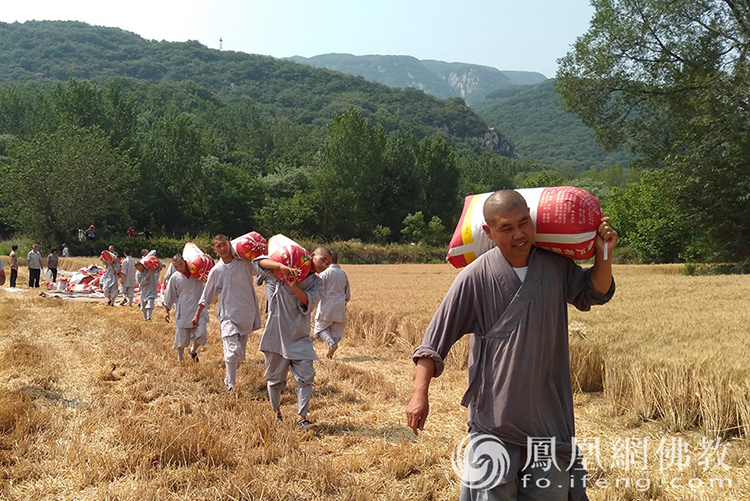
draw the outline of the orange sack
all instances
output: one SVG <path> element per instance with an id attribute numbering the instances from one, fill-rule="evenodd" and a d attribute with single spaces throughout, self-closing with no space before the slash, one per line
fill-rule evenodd
<path id="1" fill-rule="evenodd" d="M 187 242 L 183 248 L 182 255 L 187 264 L 189 275 L 190 275 L 199 280 L 206 280 L 210 271 L 214 267 L 214 262 L 209 256 L 202 252 L 200 248 L 192 242 Z"/>
<path id="2" fill-rule="evenodd" d="M 141 259 L 140 262 L 148 269 L 154 270 L 160 268 L 161 264 L 155 254 L 149 254 Z"/>
<path id="3" fill-rule="evenodd" d="M 301 246 L 287 237 L 281 234 L 277 234 L 270 238 L 268 245 L 268 250 L 270 259 L 295 269 L 299 270 L 298 280 L 303 280 L 310 273 L 311 262 L 306 250 Z M 294 277 L 286 277 L 277 269 L 275 273 L 278 279 L 290 282 Z"/>
<path id="4" fill-rule="evenodd" d="M 517 190 L 525 199 L 529 207 L 536 234 L 536 246 L 573 259 L 588 259 L 593 256 L 595 248 L 596 231 L 601 221 L 602 213 L 598 200 L 588 191 L 573 186 L 521 189 Z M 482 227 L 485 222 L 483 214 L 484 203 L 492 193 L 466 196 L 462 213 L 448 248 L 447 259 L 456 269 L 466 266 L 495 245 L 484 232 Z"/>
<path id="5" fill-rule="evenodd" d="M 235 239 L 231 240 L 230 244 L 234 255 L 240 259 L 247 261 L 251 261 L 264 254 L 267 252 L 267 241 L 262 235 L 254 231 L 252 231 Z"/>
<path id="6" fill-rule="evenodd" d="M 107 250 L 103 250 L 101 253 L 101 258 L 104 262 L 108 263 L 112 263 L 114 258 L 113 254 Z"/>

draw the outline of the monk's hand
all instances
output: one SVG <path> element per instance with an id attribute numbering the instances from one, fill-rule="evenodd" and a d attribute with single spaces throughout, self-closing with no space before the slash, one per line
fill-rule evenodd
<path id="1" fill-rule="evenodd" d="M 603 254 L 605 242 L 607 245 L 608 253 L 611 257 L 612 250 L 616 247 L 618 239 L 618 234 L 610 225 L 610 217 L 603 217 L 597 230 L 596 246 L 598 253 Z"/>
<path id="2" fill-rule="evenodd" d="M 168 324 L 170 321 L 170 311 L 168 310 L 166 310 L 165 319 L 165 320 Z"/>
<path id="3" fill-rule="evenodd" d="M 287 266 L 282 264 L 279 268 L 278 270 L 284 277 L 295 276 L 296 269 L 295 268 L 291 268 Z"/>
<path id="4" fill-rule="evenodd" d="M 411 428 L 414 434 L 418 436 L 418 430 L 423 430 L 426 419 L 429 413 L 429 403 L 427 394 L 419 392 L 415 392 L 406 408 L 407 422 L 408 427 Z"/>
<path id="5" fill-rule="evenodd" d="M 199 315 L 197 312 L 190 323 L 194 326 L 192 327 L 197 327 L 199 324 Z"/>

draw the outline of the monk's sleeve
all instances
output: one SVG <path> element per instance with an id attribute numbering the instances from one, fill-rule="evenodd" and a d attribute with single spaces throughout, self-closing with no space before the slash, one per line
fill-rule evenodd
<path id="1" fill-rule="evenodd" d="M 266 277 L 270 276 L 273 270 L 268 270 L 260 266 L 260 261 L 264 259 L 271 259 L 266 255 L 261 255 L 252 261 L 252 265 L 255 273 L 258 277 L 256 278 L 256 284 L 260 285 Z M 262 279 L 259 277 L 263 277 Z"/>
<path id="2" fill-rule="evenodd" d="M 434 377 L 440 376 L 444 369 L 444 361 L 451 347 L 465 334 L 475 332 L 479 324 L 476 306 L 478 302 L 472 280 L 459 276 L 452 285 L 429 324 L 426 331 L 421 344 L 414 352 L 413 359 L 416 364 L 420 358 L 431 358 L 435 363 Z"/>
<path id="3" fill-rule="evenodd" d="M 211 305 L 221 292 L 221 285 L 219 279 L 218 274 L 212 269 L 209 275 L 198 304 L 207 307 Z"/>
<path id="4" fill-rule="evenodd" d="M 615 291 L 615 282 L 613 278 L 609 289 L 606 294 L 602 294 L 595 289 L 591 279 L 591 274 L 592 268 L 583 269 L 571 260 L 569 260 L 566 276 L 567 290 L 567 302 L 571 304 L 581 311 L 589 311 L 592 305 L 599 305 L 607 303 L 613 296 Z"/>
<path id="5" fill-rule="evenodd" d="M 171 280 L 167 282 L 167 286 L 164 294 L 162 299 L 162 303 L 167 309 L 171 309 L 175 304 L 177 299 L 176 282 Z"/>
<path id="6" fill-rule="evenodd" d="M 304 288 L 303 291 L 307 296 L 308 304 L 305 305 L 298 301 L 298 308 L 303 315 L 312 310 L 318 305 L 324 292 L 324 285 L 322 280 L 317 276 L 317 279 L 313 280 L 309 287 Z"/>

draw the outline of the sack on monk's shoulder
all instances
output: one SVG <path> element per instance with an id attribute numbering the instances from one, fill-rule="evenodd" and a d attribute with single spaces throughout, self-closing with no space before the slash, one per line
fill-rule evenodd
<path id="1" fill-rule="evenodd" d="M 525 189 L 515 190 L 523 196 L 529 207 L 536 234 L 535 239 L 536 246 L 551 251 L 569 258 L 582 260 L 591 258 L 595 250 L 596 231 L 601 222 L 602 212 L 598 200 L 588 191 L 576 187 L 562 186 Z M 462 213 L 448 248 L 447 259 L 456 268 L 464 267 L 492 248 L 494 244 L 485 233 L 482 227 L 485 223 L 483 212 L 484 203 L 492 193 L 466 196 Z"/>
<path id="2" fill-rule="evenodd" d="M 214 264 L 213 260 L 207 255 L 196 245 L 192 242 L 187 242 L 183 248 L 182 256 L 187 265 L 189 274 L 199 280 L 206 280 L 211 269 L 213 268 Z"/>
<path id="3" fill-rule="evenodd" d="M 247 261 L 251 261 L 264 254 L 267 252 L 267 241 L 260 233 L 253 231 L 248 233 L 230 241 L 230 243 L 233 255 L 238 258 Z"/>
<path id="4" fill-rule="evenodd" d="M 311 261 L 306 249 L 291 239 L 281 234 L 272 236 L 268 243 L 268 250 L 270 259 L 291 268 L 298 270 L 298 280 L 302 280 L 306 278 L 310 271 L 311 265 Z M 295 277 L 286 277 L 277 269 L 275 273 L 278 279 L 290 282 Z"/>

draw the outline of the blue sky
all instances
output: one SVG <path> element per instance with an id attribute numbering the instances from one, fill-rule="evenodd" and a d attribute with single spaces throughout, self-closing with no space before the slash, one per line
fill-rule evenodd
<path id="1" fill-rule="evenodd" d="M 378 0 L 374 1 L 314 0 L 133 0 L 117 3 L 100 0 L 23 0 L 5 2 L 0 11 L 0 22 L 36 20 L 74 20 L 131 31 L 147 39 L 175 41 L 196 40 L 211 48 L 219 48 L 219 38 L 223 39 L 223 49 L 282 57 L 297 55 L 307 56 L 330 53 L 411 55 L 417 58 L 488 65 L 503 70 L 537 71 L 553 78 L 557 65 L 556 60 L 566 54 L 576 39 L 586 31 L 594 10 L 587 0 L 467 0 L 463 2 L 442 0 Z"/>

